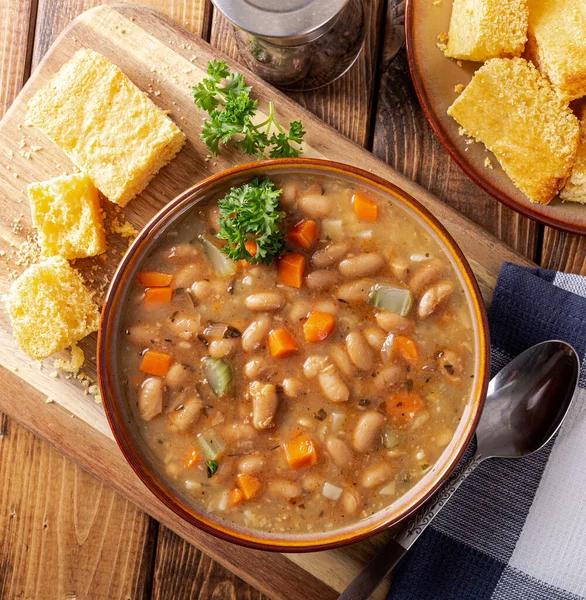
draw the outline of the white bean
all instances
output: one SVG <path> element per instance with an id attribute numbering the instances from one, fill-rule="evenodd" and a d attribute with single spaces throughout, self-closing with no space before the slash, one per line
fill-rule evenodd
<path id="1" fill-rule="evenodd" d="M 256 430 L 250 425 L 246 423 L 237 422 L 233 422 L 223 426 L 221 429 L 221 436 L 228 442 L 238 443 L 238 442 L 254 440 L 258 434 Z"/>
<path id="2" fill-rule="evenodd" d="M 227 339 L 223 339 L 219 340 L 213 340 L 209 343 L 208 350 L 209 355 L 213 358 L 223 358 L 228 356 L 234 351 L 235 347 L 235 341 Z"/>
<path id="3" fill-rule="evenodd" d="M 433 285 L 426 290 L 419 301 L 418 310 L 418 316 L 423 319 L 427 318 L 449 299 L 454 290 L 454 286 L 452 282 L 446 280 Z"/>
<path id="4" fill-rule="evenodd" d="M 165 377 L 167 386 L 173 390 L 183 387 L 189 378 L 190 371 L 187 367 L 182 364 L 178 363 L 174 363 L 169 369 Z"/>
<path id="5" fill-rule="evenodd" d="M 365 488 L 370 489 L 388 481 L 393 476 L 393 470 L 390 464 L 384 462 L 380 462 L 369 466 L 364 470 L 361 479 L 361 485 Z"/>
<path id="6" fill-rule="evenodd" d="M 201 318 L 199 314 L 195 315 L 179 314 L 165 321 L 167 328 L 180 338 L 184 340 L 192 340 L 197 334 L 201 332 Z"/>
<path id="7" fill-rule="evenodd" d="M 314 253 L 311 260 L 315 267 L 320 268 L 328 267 L 338 263 L 347 254 L 349 247 L 348 243 L 342 241 L 328 244 L 328 245 Z"/>
<path id="8" fill-rule="evenodd" d="M 376 375 L 374 379 L 374 386 L 377 391 L 381 392 L 389 389 L 396 385 L 405 381 L 407 377 L 407 371 L 404 365 L 391 364 L 380 370 Z"/>
<path id="9" fill-rule="evenodd" d="M 197 246 L 186 243 L 181 243 L 173 246 L 167 251 L 166 260 L 167 262 L 180 264 L 181 263 L 194 260 L 194 259 L 201 258 L 200 248 Z"/>
<path id="10" fill-rule="evenodd" d="M 285 298 L 279 292 L 262 292 L 250 295 L 245 300 L 245 305 L 249 310 L 256 311 L 273 311 L 282 308 L 285 302 Z"/>
<path id="11" fill-rule="evenodd" d="M 313 491 L 322 490 L 324 483 L 324 478 L 318 473 L 314 472 L 310 472 L 304 476 L 301 481 L 303 489 L 307 491 Z"/>
<path id="12" fill-rule="evenodd" d="M 249 379 L 259 379 L 266 380 L 274 373 L 275 369 L 264 356 L 256 356 L 247 361 L 244 366 L 244 375 Z"/>
<path id="13" fill-rule="evenodd" d="M 161 329 L 152 323 L 141 323 L 139 322 L 127 328 L 125 331 L 128 340 L 132 343 L 140 346 L 147 347 L 161 340 Z"/>
<path id="14" fill-rule="evenodd" d="M 371 369 L 374 361 L 374 355 L 372 350 L 362 333 L 358 331 L 353 331 L 346 336 L 346 348 L 349 356 L 353 363 L 361 370 L 366 371 Z"/>
<path id="15" fill-rule="evenodd" d="M 202 400 L 198 397 L 192 397 L 179 406 L 168 415 L 168 426 L 169 430 L 175 433 L 183 433 L 188 431 L 199 419 L 202 407 Z"/>
<path id="16" fill-rule="evenodd" d="M 161 413 L 163 408 L 163 404 L 165 385 L 163 378 L 155 376 L 144 380 L 138 391 L 137 404 L 139 414 L 142 419 L 146 421 L 150 421 Z"/>
<path id="17" fill-rule="evenodd" d="M 376 313 L 375 318 L 379 326 L 387 332 L 396 333 L 411 333 L 414 329 L 414 323 L 409 319 L 396 313 L 384 311 Z"/>
<path id="18" fill-rule="evenodd" d="M 316 376 L 326 368 L 329 363 L 329 360 L 327 356 L 311 355 L 305 361 L 303 365 L 303 371 L 305 376 L 309 379 L 315 378 Z"/>
<path id="19" fill-rule="evenodd" d="M 282 383 L 283 392 L 290 398 L 294 398 L 299 397 L 303 393 L 304 387 L 303 382 L 299 379 L 295 377 L 290 377 L 284 379 Z"/>
<path id="20" fill-rule="evenodd" d="M 326 217 L 331 213 L 333 206 L 332 198 L 327 196 L 314 193 L 306 193 L 299 198 L 298 203 L 300 210 L 312 219 L 321 219 Z"/>
<path id="21" fill-rule="evenodd" d="M 362 253 L 345 259 L 339 263 L 338 267 L 342 275 L 349 278 L 353 278 L 362 277 L 375 274 L 383 267 L 385 262 L 383 257 L 377 253 Z"/>
<path id="22" fill-rule="evenodd" d="M 300 486 L 296 482 L 285 479 L 276 479 L 270 481 L 267 485 L 267 490 L 270 495 L 288 500 L 301 495 L 302 491 Z"/>
<path id="23" fill-rule="evenodd" d="M 297 184 L 293 180 L 288 180 L 281 186 L 282 192 L 280 199 L 280 203 L 287 208 L 294 208 L 296 202 L 298 191 Z"/>
<path id="24" fill-rule="evenodd" d="M 206 274 L 206 270 L 203 264 L 195 263 L 191 263 L 182 267 L 174 274 L 171 286 L 175 289 L 182 288 L 187 288 L 200 279 L 204 278 Z"/>
<path id="25" fill-rule="evenodd" d="M 272 319 L 269 315 L 264 315 L 250 324 L 244 331 L 241 338 L 242 346 L 244 352 L 251 352 L 260 348 L 264 345 L 267 337 L 272 325 Z"/>
<path id="26" fill-rule="evenodd" d="M 239 460 L 238 467 L 238 472 L 246 474 L 253 474 L 259 472 L 264 466 L 264 458 L 260 455 L 249 455 Z"/>
<path id="27" fill-rule="evenodd" d="M 389 262 L 390 266 L 393 276 L 403 283 L 407 281 L 408 276 L 409 272 L 409 262 L 405 259 L 399 257 L 395 257 Z"/>
<path id="28" fill-rule="evenodd" d="M 343 345 L 335 344 L 330 347 L 330 356 L 333 362 L 343 375 L 349 379 L 353 378 L 355 374 L 355 367 Z"/>
<path id="29" fill-rule="evenodd" d="M 288 316 L 289 320 L 294 321 L 299 321 L 305 318 L 311 309 L 311 305 L 310 301 L 305 299 L 301 299 L 296 301 L 290 306 Z"/>
<path id="30" fill-rule="evenodd" d="M 379 327 L 369 327 L 364 329 L 363 333 L 367 341 L 371 347 L 375 352 L 380 352 L 388 334 Z"/>
<path id="31" fill-rule="evenodd" d="M 326 269 L 319 269 L 309 273 L 306 277 L 305 283 L 309 289 L 321 289 L 332 286 L 338 281 L 338 275 L 335 271 L 331 271 Z"/>
<path id="32" fill-rule="evenodd" d="M 346 283 L 341 285 L 337 288 L 336 295 L 337 298 L 349 303 L 366 302 L 368 298 L 371 289 L 374 283 L 372 280 L 365 279 L 361 279 L 356 281 Z"/>
<path id="33" fill-rule="evenodd" d="M 275 418 L 278 406 L 279 400 L 275 384 L 263 383 L 259 381 L 255 381 L 250 384 L 249 391 L 252 397 L 253 413 L 253 424 L 256 429 L 262 430 L 271 428 L 275 426 Z"/>
<path id="34" fill-rule="evenodd" d="M 353 443 L 354 449 L 360 452 L 366 452 L 373 449 L 377 440 L 380 436 L 381 431 L 385 421 L 385 417 L 377 411 L 371 410 L 363 413 L 359 418 L 353 432 Z"/>
<path id="35" fill-rule="evenodd" d="M 338 438 L 330 436 L 326 441 L 326 448 L 335 464 L 340 468 L 347 468 L 351 463 L 353 459 L 353 453 L 344 441 Z"/>
<path id="36" fill-rule="evenodd" d="M 212 283 L 208 281 L 203 280 L 201 281 L 197 281 L 192 284 L 190 289 L 191 293 L 195 299 L 199 302 L 204 302 L 210 299 L 214 294 L 214 287 Z"/>
<path id="37" fill-rule="evenodd" d="M 360 494 L 355 490 L 350 488 L 343 491 L 341 498 L 341 504 L 344 514 L 349 515 L 353 515 L 357 513 L 360 508 L 362 504 L 362 500 Z"/>
<path id="38" fill-rule="evenodd" d="M 339 305 L 332 300 L 324 299 L 323 300 L 319 300 L 314 303 L 312 307 L 313 310 L 327 313 L 332 315 L 336 315 L 339 311 Z"/>
<path id="39" fill-rule="evenodd" d="M 331 365 L 318 375 L 318 380 L 323 396 L 332 402 L 343 402 L 348 401 L 350 394 L 349 389 L 340 376 L 333 365 Z"/>
<path id="40" fill-rule="evenodd" d="M 425 287 L 439 278 L 445 270 L 445 266 L 443 262 L 438 259 L 431 259 L 420 266 L 411 277 L 409 281 L 409 287 L 413 294 L 417 296 L 422 292 Z"/>

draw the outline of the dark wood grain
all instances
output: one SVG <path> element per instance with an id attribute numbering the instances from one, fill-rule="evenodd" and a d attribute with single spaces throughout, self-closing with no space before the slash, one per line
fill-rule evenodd
<path id="1" fill-rule="evenodd" d="M 383 57 L 381 68 L 373 146 L 374 154 L 408 177 L 436 195 L 442 200 L 524 255 L 533 260 L 538 256 L 538 226 L 533 222 L 504 207 L 474 184 L 459 168 L 442 147 L 426 120 L 418 101 L 410 78 L 405 49 L 401 44 L 404 1 L 391 0 L 387 14 Z"/>
<path id="2" fill-rule="evenodd" d="M 586 275 L 586 237 L 562 232 L 545 226 L 544 231 L 542 253 L 540 264 L 545 268 L 559 270 L 571 273 Z"/>
<path id="3" fill-rule="evenodd" d="M 365 0 L 365 9 L 366 37 L 363 50 L 357 61 L 348 72 L 332 84 L 320 89 L 302 93 L 288 93 L 291 98 L 346 136 L 365 147 L 369 144 L 371 121 L 373 114 L 373 97 L 376 86 L 377 63 L 381 38 L 383 34 L 383 22 L 384 4 L 383 0 Z M 218 11 L 214 11 L 213 17 L 210 43 L 230 57 L 243 63 L 238 54 L 232 27 Z"/>

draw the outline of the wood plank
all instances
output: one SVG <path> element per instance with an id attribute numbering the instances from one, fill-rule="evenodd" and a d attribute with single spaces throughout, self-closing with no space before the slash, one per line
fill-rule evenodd
<path id="1" fill-rule="evenodd" d="M 564 272 L 586 275 L 586 237 L 563 232 L 545 226 L 544 231 L 542 254 L 540 264 L 545 268 L 566 271 Z"/>
<path id="2" fill-rule="evenodd" d="M 405 50 L 401 45 L 400 33 L 403 20 L 404 0 L 392 0 L 388 9 L 381 80 L 379 89 L 373 148 L 373 153 L 410 179 L 420 184 L 443 201 L 533 261 L 537 255 L 539 225 L 506 208 L 482 190 L 464 174 L 443 148 L 427 122 L 418 101 L 411 81 Z"/>
<path id="3" fill-rule="evenodd" d="M 235 575 L 226 570 L 195 547 L 185 541 L 165 527 L 161 526 L 159 533 L 157 545 L 157 553 L 152 594 L 152 600 L 178 600 L 191 598 L 233 600 L 262 600 L 266 597 L 260 592 L 255 590 Z"/>
<path id="4" fill-rule="evenodd" d="M 233 149 L 228 149 L 215 159 L 206 161 L 206 152 L 198 138 L 201 122 L 190 95 L 191 86 L 205 76 L 202 70 L 213 55 L 210 48 L 194 37 L 185 36 L 153 12 L 132 5 L 103 8 L 86 13 L 59 40 L 58 44 L 47 55 L 0 127 L 0 142 L 15 155 L 10 170 L 0 170 L 0 197 L 14 199 L 4 207 L 6 221 L 0 221 L 0 246 L 11 251 L 11 242 L 17 247 L 31 226 L 27 213 L 22 218 L 23 231 L 10 228 L 11 219 L 19 213 L 18 200 L 24 198 L 24 188 L 29 181 L 47 178 L 58 170 L 57 164 L 70 164 L 38 131 L 27 130 L 24 135 L 17 126 L 23 121 L 25 100 L 82 45 L 93 47 L 118 64 L 143 89 L 157 89 L 155 101 L 170 111 L 187 135 L 189 142 L 181 153 L 125 211 L 125 217 L 139 227 L 173 196 L 200 178 L 247 159 Z M 238 575 L 255 584 L 264 592 L 278 598 L 331 597 L 348 582 L 364 562 L 367 554 L 362 547 L 304 557 L 303 569 L 281 555 L 253 552 L 218 541 L 188 526 L 153 498 L 132 474 L 113 442 L 101 407 L 83 395 L 78 382 L 49 376 L 52 370 L 50 360 L 40 369 L 24 358 L 14 345 L 5 316 L 0 314 L 0 361 L 12 374 L 3 372 L 1 379 L 16 387 L 0 400 L 0 406 L 49 438 L 67 453 L 181 535 L 235 570 Z M 302 118 L 308 132 L 305 154 L 352 163 L 388 179 L 429 207 L 457 238 L 472 264 L 488 300 L 502 259 L 523 261 L 521 257 L 456 213 L 437 199 L 325 125 L 312 115 L 252 75 L 246 74 L 258 97 L 260 113 L 266 113 L 269 98 L 275 101 L 278 117 L 285 121 Z M 30 161 L 19 154 L 19 141 L 23 135 L 32 143 L 37 141 L 51 151 L 39 151 Z M 95 337 L 84 342 L 91 370 L 95 349 Z M 6 272 L 0 275 L 0 293 L 5 291 L 11 281 Z M 116 263 L 111 252 L 104 278 Z M 46 394 L 56 400 L 51 406 L 42 402 Z M 125 245 L 118 239 L 118 245 L 110 244 L 118 253 Z M 325 582 L 308 574 L 306 569 L 318 574 Z M 19 174 L 18 178 L 8 177 L 6 172 Z"/>
<path id="5" fill-rule="evenodd" d="M 76 598 L 147 599 L 150 595 L 150 571 L 154 550 L 151 533 L 154 523 L 130 502 L 85 472 L 71 461 L 15 423 L 4 421 L 0 429 L 0 462 L 2 469 L 0 486 L 0 598 Z"/>
<path id="6" fill-rule="evenodd" d="M 302 93 L 288 92 L 289 97 L 344 135 L 362 146 L 367 146 L 373 113 L 373 99 L 377 69 L 378 50 L 383 29 L 382 19 L 384 4 L 383 0 L 374 0 L 365 4 L 365 20 L 366 36 L 363 51 L 351 69 L 333 84 L 320 89 Z M 213 14 L 210 44 L 241 63 L 245 64 L 238 54 L 232 26 L 216 9 Z"/>

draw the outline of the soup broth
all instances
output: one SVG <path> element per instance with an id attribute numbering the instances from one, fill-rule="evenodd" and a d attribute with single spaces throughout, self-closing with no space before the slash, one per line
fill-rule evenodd
<path id="1" fill-rule="evenodd" d="M 474 334 L 467 296 L 452 264 L 430 233 L 393 200 L 334 177 L 310 177 L 293 174 L 272 179 L 280 193 L 281 229 L 286 234 L 283 253 L 269 265 L 233 262 L 220 250 L 218 201 L 198 205 L 169 228 L 142 265 L 129 295 L 119 339 L 120 367 L 128 402 L 142 437 L 164 470 L 203 510 L 240 526 L 277 533 L 319 532 L 345 526 L 367 517 L 396 501 L 428 473 L 452 438 L 471 393 L 474 375 Z"/>

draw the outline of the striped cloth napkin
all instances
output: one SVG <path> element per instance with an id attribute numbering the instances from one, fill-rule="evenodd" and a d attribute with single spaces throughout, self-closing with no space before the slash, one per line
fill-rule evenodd
<path id="1" fill-rule="evenodd" d="M 399 565 L 388 600 L 576 600 L 586 599 L 586 401 L 586 277 L 523 267 L 505 263 L 501 271 L 489 313 L 492 347 L 492 367 L 493 375 L 516 355 L 533 344 L 550 339 L 560 339 L 571 343 L 581 357 L 582 367 L 578 390 L 570 411 L 558 435 L 546 448 L 534 455 L 520 460 L 491 459 L 483 463 L 464 483 Z"/>

